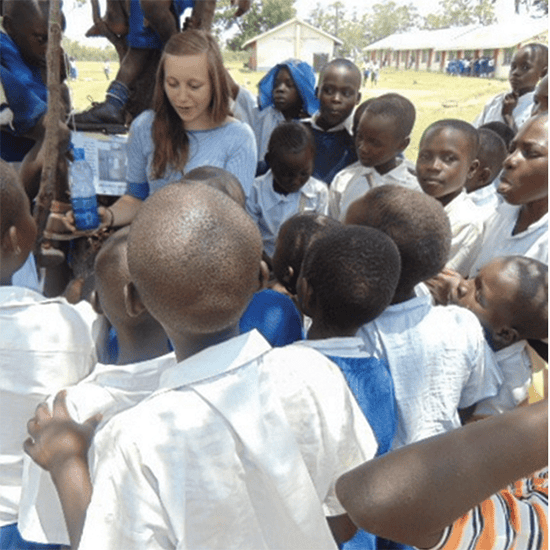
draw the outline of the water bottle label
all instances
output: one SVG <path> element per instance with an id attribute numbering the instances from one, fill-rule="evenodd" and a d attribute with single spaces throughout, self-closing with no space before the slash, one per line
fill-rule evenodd
<path id="1" fill-rule="evenodd" d="M 100 224 L 100 219 L 97 210 L 97 199 L 95 195 L 91 197 L 80 197 L 72 199 L 73 212 L 77 229 L 82 230 L 88 230 L 97 228 Z"/>

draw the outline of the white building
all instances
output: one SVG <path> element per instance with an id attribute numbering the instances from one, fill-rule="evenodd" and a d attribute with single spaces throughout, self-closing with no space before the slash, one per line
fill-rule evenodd
<path id="1" fill-rule="evenodd" d="M 334 56 L 335 47 L 342 44 L 341 40 L 297 18 L 293 18 L 266 32 L 255 37 L 243 44 L 243 48 L 250 51 L 249 67 L 253 70 L 268 70 L 275 65 L 287 59 L 294 58 L 305 61 L 318 70 Z"/>
<path id="2" fill-rule="evenodd" d="M 369 45 L 365 50 L 366 57 L 396 68 L 435 71 L 445 71 L 449 60 L 467 58 L 475 59 L 484 56 L 494 59 L 495 77 L 507 78 L 512 56 L 519 47 L 530 42 L 541 42 L 547 44 L 548 38 L 548 17 L 536 19 L 517 16 L 513 16 L 491 26 L 475 25 L 434 30 L 419 30 L 395 34 Z"/>

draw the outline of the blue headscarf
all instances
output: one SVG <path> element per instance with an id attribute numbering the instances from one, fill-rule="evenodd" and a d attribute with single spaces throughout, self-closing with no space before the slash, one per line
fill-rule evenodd
<path id="1" fill-rule="evenodd" d="M 289 59 L 273 67 L 262 79 L 259 84 L 259 107 L 261 111 L 268 106 L 273 104 L 273 90 L 276 77 L 280 69 L 284 67 L 288 69 L 294 81 L 297 88 L 303 104 L 303 110 L 311 116 L 319 109 L 319 102 L 315 95 L 315 74 L 313 68 L 306 62 L 295 59 Z"/>

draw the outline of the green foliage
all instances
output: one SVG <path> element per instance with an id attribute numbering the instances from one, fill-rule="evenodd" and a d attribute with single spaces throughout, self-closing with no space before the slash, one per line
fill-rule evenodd
<path id="1" fill-rule="evenodd" d="M 239 50 L 245 42 L 254 37 L 273 28 L 295 16 L 294 0 L 254 0 L 249 11 L 240 18 L 234 18 L 235 7 L 230 6 L 229 0 L 218 0 L 213 25 L 214 31 L 219 37 L 223 31 L 236 30 L 237 34 L 227 42 L 227 47 L 234 51 Z"/>
<path id="2" fill-rule="evenodd" d="M 118 62 L 119 58 L 115 49 L 113 46 L 109 45 L 104 48 L 97 48 L 86 46 L 78 42 L 65 37 L 64 36 L 62 43 L 63 48 L 66 54 L 73 57 L 81 61 L 101 61 L 103 62 L 109 60 Z"/>
<path id="3" fill-rule="evenodd" d="M 495 22 L 495 17 L 492 0 L 441 0 L 439 4 L 439 8 L 438 12 L 427 15 L 424 24 L 424 28 L 429 29 L 447 28 L 472 24 L 479 24 L 488 25 Z"/>

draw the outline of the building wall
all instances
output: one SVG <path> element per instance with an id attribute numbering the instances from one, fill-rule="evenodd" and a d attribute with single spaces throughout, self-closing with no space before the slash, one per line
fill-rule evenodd
<path id="1" fill-rule="evenodd" d="M 279 31 L 257 41 L 256 66 L 256 70 L 268 70 L 278 63 L 290 58 L 298 58 L 308 63 L 313 66 L 313 58 L 314 54 L 328 54 L 329 58 L 333 57 L 334 42 L 326 37 L 317 33 L 310 29 L 301 25 L 292 25 L 284 28 Z"/>

